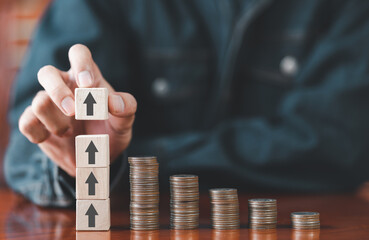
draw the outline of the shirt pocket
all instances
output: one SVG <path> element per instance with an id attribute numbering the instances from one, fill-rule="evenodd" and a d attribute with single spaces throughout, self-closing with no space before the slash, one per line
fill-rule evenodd
<path id="1" fill-rule="evenodd" d="M 257 45 L 251 49 L 248 55 L 251 57 L 247 59 L 248 68 L 246 70 L 250 80 L 255 81 L 259 81 L 275 85 L 284 86 L 288 87 L 294 84 L 301 68 L 309 46 L 310 37 L 305 31 L 289 30 L 264 36 L 256 41 Z"/>
<path id="2" fill-rule="evenodd" d="M 140 112 L 141 117 L 145 118 L 149 117 L 151 121 L 145 121 L 145 125 L 139 128 L 153 133 L 170 133 L 174 132 L 192 130 L 198 127 L 204 107 L 206 96 L 208 92 L 209 83 L 209 55 L 207 51 L 202 49 L 149 49 L 145 51 L 144 60 L 141 87 L 140 96 L 141 104 L 139 104 Z"/>
<path id="3" fill-rule="evenodd" d="M 241 112 L 245 113 L 249 116 L 262 116 L 270 118 L 275 116 L 277 110 L 280 103 L 284 97 L 290 90 L 299 86 L 298 78 L 311 45 L 311 36 L 307 32 L 296 30 L 281 30 L 270 33 L 252 36 L 252 40 L 246 42 L 242 51 L 240 64 L 244 66 L 238 68 L 240 78 L 243 79 L 238 95 L 237 102 L 242 102 L 243 104 L 239 106 Z"/>

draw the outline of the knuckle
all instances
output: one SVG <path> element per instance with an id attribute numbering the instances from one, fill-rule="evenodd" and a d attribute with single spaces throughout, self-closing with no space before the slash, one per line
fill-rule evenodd
<path id="1" fill-rule="evenodd" d="M 135 118 L 134 116 L 130 117 L 129 119 L 125 120 L 124 124 L 119 125 L 114 128 L 116 132 L 120 135 L 126 135 L 131 133 Z"/>
<path id="2" fill-rule="evenodd" d="M 43 142 L 48 137 L 48 133 L 44 128 L 43 130 L 43 126 L 40 126 L 39 123 L 36 123 L 37 127 L 32 127 L 32 132 L 25 136 L 33 143 L 38 144 Z"/>
<path id="3" fill-rule="evenodd" d="M 24 135 L 29 133 L 31 129 L 30 122 L 32 122 L 28 120 L 25 114 L 27 113 L 24 112 L 21 116 L 18 123 L 18 126 L 21 133 L 24 134 Z"/>
<path id="4" fill-rule="evenodd" d="M 44 113 L 46 110 L 50 108 L 51 104 L 51 100 L 45 91 L 39 91 L 32 102 L 32 108 L 33 112 L 37 115 Z"/>
<path id="5" fill-rule="evenodd" d="M 68 126 L 54 126 L 56 127 L 52 127 L 50 130 L 52 133 L 60 137 L 64 135 L 68 129 Z"/>
<path id="6" fill-rule="evenodd" d="M 37 136 L 33 134 L 32 135 L 28 135 L 27 137 L 29 141 L 35 144 L 38 144 L 43 142 L 44 140 L 45 139 L 39 136 Z"/>
<path id="7" fill-rule="evenodd" d="M 131 139 L 132 137 L 132 128 L 131 128 L 127 130 L 121 135 L 124 135 L 126 138 Z"/>
<path id="8" fill-rule="evenodd" d="M 68 94 L 68 90 L 66 89 L 64 85 L 57 85 L 55 86 L 51 89 L 49 91 L 50 96 L 54 97 L 55 100 L 53 101 L 58 101 L 62 99 Z"/>
<path id="9" fill-rule="evenodd" d="M 38 131 L 38 126 L 39 124 L 37 118 L 30 116 L 30 111 L 31 111 L 29 106 L 20 118 L 18 123 L 20 132 L 25 136 L 26 136 L 29 141 L 36 144 L 41 143 L 45 138 L 45 133 L 42 131 Z"/>
<path id="10" fill-rule="evenodd" d="M 121 128 L 123 129 L 115 129 L 116 133 L 117 134 L 121 137 L 119 138 L 130 139 L 131 139 L 132 135 L 132 129 L 130 128 L 123 128 L 125 129 Z"/>

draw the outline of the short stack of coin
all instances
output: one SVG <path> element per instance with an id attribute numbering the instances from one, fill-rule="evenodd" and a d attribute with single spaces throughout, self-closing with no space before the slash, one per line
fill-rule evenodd
<path id="1" fill-rule="evenodd" d="M 158 181 L 159 166 L 156 157 L 129 157 L 128 159 L 130 166 L 130 189 L 131 193 L 130 212 L 131 230 L 154 230 L 159 229 L 159 179 Z"/>
<path id="2" fill-rule="evenodd" d="M 277 224 L 277 201 L 274 199 L 250 199 L 249 202 L 249 227 L 252 229 L 275 229 Z"/>
<path id="3" fill-rule="evenodd" d="M 179 175 L 174 175 L 170 177 L 171 203 L 171 216 L 170 220 L 172 229 L 194 229 L 198 228 L 199 222 L 199 191 L 198 176 L 194 175 L 188 175 L 183 174 Z"/>
<path id="4" fill-rule="evenodd" d="M 293 212 L 292 214 L 291 212 L 292 227 L 297 230 L 319 229 L 320 227 L 320 214 L 317 212 Z"/>
<path id="5" fill-rule="evenodd" d="M 239 203 L 238 198 L 237 189 L 227 188 L 220 188 L 216 189 L 210 189 L 210 193 L 212 210 L 212 228 L 219 230 L 234 229 L 238 229 L 240 224 L 239 217 Z"/>

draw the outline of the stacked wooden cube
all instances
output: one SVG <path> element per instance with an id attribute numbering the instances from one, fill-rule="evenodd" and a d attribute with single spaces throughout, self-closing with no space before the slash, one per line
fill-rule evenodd
<path id="1" fill-rule="evenodd" d="M 109 147 L 109 136 L 105 134 L 98 135 L 80 135 L 75 138 L 76 154 L 76 217 L 76 230 L 85 230 L 90 231 L 109 230 L 110 226 L 109 169 L 110 160 Z M 106 88 L 77 88 L 75 91 L 75 98 L 76 110 L 75 118 L 78 120 L 104 120 L 108 119 L 108 92 Z"/>

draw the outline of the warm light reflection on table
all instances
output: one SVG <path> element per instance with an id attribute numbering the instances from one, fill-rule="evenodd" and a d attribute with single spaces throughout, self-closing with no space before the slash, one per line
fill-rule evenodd
<path id="1" fill-rule="evenodd" d="M 170 239 L 173 240 L 199 240 L 199 230 L 197 229 L 195 230 L 171 230 Z"/>
<path id="2" fill-rule="evenodd" d="M 161 200 L 161 210 L 160 214 L 161 224 L 161 229 L 156 231 L 130 231 L 129 226 L 129 199 L 124 195 L 112 196 L 112 213 L 111 217 L 112 223 L 111 230 L 104 232 L 75 232 L 75 209 L 40 208 L 8 190 L 0 190 L 0 228 L 0 239 L 46 239 L 67 240 L 71 239 L 86 240 L 124 239 L 139 240 L 154 240 L 158 239 L 185 240 L 239 240 L 243 239 L 256 240 L 317 240 L 322 239 L 333 240 L 369 239 L 369 203 L 366 198 L 367 194 L 313 195 L 272 195 L 239 194 L 240 202 L 241 230 L 211 230 L 209 198 L 206 194 L 202 194 L 200 201 L 200 228 L 195 230 L 173 230 L 169 228 L 169 198 L 164 193 Z M 248 219 L 247 200 L 254 197 L 273 197 L 278 199 L 278 230 L 252 230 L 247 228 Z M 321 215 L 321 230 L 293 230 L 290 226 L 290 212 L 303 210 L 310 211 L 319 211 Z"/>
<path id="3" fill-rule="evenodd" d="M 277 240 L 277 233 L 276 229 L 270 229 L 260 230 L 256 230 L 250 229 L 249 231 L 249 235 L 251 240 Z"/>
<path id="4" fill-rule="evenodd" d="M 292 235 L 291 239 L 294 240 L 319 240 L 320 232 L 320 230 L 318 229 L 314 229 L 312 230 L 292 230 Z"/>
<path id="5" fill-rule="evenodd" d="M 240 231 L 239 229 L 237 230 L 212 230 L 212 239 L 217 240 L 225 239 L 234 240 L 239 240 L 240 238 Z"/>
<path id="6" fill-rule="evenodd" d="M 160 231 L 158 230 L 143 231 L 139 231 L 131 230 L 130 233 L 130 240 L 158 240 L 160 239 L 159 236 Z"/>

